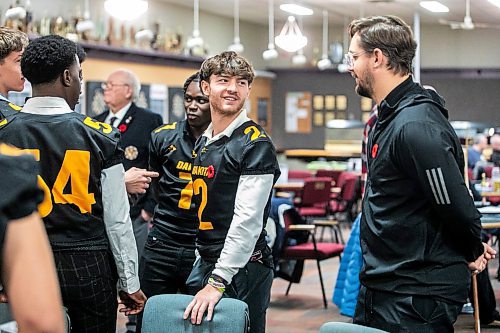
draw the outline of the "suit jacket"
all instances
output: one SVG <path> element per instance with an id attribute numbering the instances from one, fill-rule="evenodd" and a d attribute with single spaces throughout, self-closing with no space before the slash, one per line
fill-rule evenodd
<path id="1" fill-rule="evenodd" d="M 124 150 L 123 163 L 125 170 L 134 167 L 147 169 L 149 161 L 149 142 L 152 131 L 163 123 L 161 116 L 146 109 L 139 107 L 133 102 L 125 115 L 117 127 L 121 133 L 120 146 Z M 152 192 L 148 190 L 146 194 L 139 197 L 135 204 L 131 204 L 130 213 L 131 217 L 133 218 L 139 215 L 142 208 L 152 214 L 156 204 Z M 110 111 L 108 110 L 94 117 L 97 121 L 104 122 Z"/>

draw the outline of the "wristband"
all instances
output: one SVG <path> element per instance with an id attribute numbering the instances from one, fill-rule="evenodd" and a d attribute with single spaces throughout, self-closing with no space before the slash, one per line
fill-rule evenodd
<path id="1" fill-rule="evenodd" d="M 216 275 L 211 275 L 208 280 L 208 284 L 217 289 L 219 292 L 224 293 L 225 291 L 226 285 L 224 280 L 220 277 Z"/>

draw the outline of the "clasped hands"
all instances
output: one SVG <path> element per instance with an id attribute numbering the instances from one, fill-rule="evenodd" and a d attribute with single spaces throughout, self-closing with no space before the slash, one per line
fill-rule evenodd
<path id="1" fill-rule="evenodd" d="M 495 258 L 496 252 L 495 250 L 485 243 L 483 242 L 484 251 L 475 261 L 471 262 L 468 263 L 468 266 L 471 271 L 473 271 L 473 274 L 477 274 L 481 272 L 486 268 L 488 261 Z"/>

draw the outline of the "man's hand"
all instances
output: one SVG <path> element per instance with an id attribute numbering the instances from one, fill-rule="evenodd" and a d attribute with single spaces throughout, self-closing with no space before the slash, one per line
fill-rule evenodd
<path id="1" fill-rule="evenodd" d="M 129 194 L 141 194 L 145 193 L 151 182 L 151 178 L 160 176 L 157 172 L 147 170 L 134 167 L 132 167 L 125 172 L 125 181 L 126 189 Z"/>
<path id="2" fill-rule="evenodd" d="M 153 218 L 153 215 L 146 211 L 147 210 L 141 209 L 141 216 L 143 220 L 147 222 L 151 222 Z"/>
<path id="3" fill-rule="evenodd" d="M 207 315 L 206 320 L 211 322 L 213 315 L 214 307 L 222 297 L 222 293 L 218 290 L 210 285 L 206 285 L 205 287 L 196 294 L 194 298 L 187 307 L 182 318 L 187 319 L 191 315 L 191 324 L 201 324 L 203 316 L 207 309 Z"/>
<path id="4" fill-rule="evenodd" d="M 6 292 L 5 294 L 5 289 L 4 289 L 0 291 L 0 303 L 8 303 L 8 298 Z"/>
<path id="5" fill-rule="evenodd" d="M 471 271 L 475 274 L 477 274 L 483 271 L 486 267 L 488 261 L 494 258 L 495 258 L 496 251 L 488 245 L 487 244 L 483 242 L 484 251 L 475 261 L 471 262 L 468 263 L 468 266 Z"/>
<path id="6" fill-rule="evenodd" d="M 119 304 L 125 305 L 118 311 L 125 314 L 126 316 L 140 313 L 143 309 L 145 305 L 147 298 L 140 288 L 136 293 L 129 294 L 121 290 L 119 292 L 120 301 Z"/>

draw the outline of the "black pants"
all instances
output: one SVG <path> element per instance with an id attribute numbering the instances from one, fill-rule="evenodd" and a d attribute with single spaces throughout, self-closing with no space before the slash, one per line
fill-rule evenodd
<path id="1" fill-rule="evenodd" d="M 353 323 L 376 328 L 390 332 L 407 333 L 419 332 L 420 333 L 442 333 L 454 331 L 453 325 L 457 318 L 463 304 L 453 303 L 449 303 L 431 297 L 403 295 L 378 291 L 361 286 L 357 303 Z"/>
<path id="2" fill-rule="evenodd" d="M 76 252 L 54 251 L 54 258 L 62 295 L 63 303 L 67 308 L 72 324 L 72 333 L 89 332 L 98 332 L 107 333 L 116 331 L 117 305 L 117 293 L 116 284 L 118 279 L 112 254 L 105 250 L 100 251 L 80 251 Z"/>
<path id="3" fill-rule="evenodd" d="M 241 268 L 233 278 L 231 284 L 227 287 L 223 297 L 228 297 L 238 299 L 243 301 L 249 306 L 250 328 L 250 333 L 264 333 L 265 331 L 267 309 L 270 301 L 270 294 L 273 278 L 273 271 L 270 264 L 267 266 L 257 261 L 255 262 L 249 262 L 245 267 Z M 190 293 L 194 295 L 205 286 L 210 275 L 216 264 L 206 261 L 200 258 L 196 263 L 190 276 L 187 282 Z"/>
<path id="4" fill-rule="evenodd" d="M 172 245 L 162 241 L 150 234 L 145 245 L 143 255 L 140 261 L 139 270 L 139 274 L 142 290 L 148 298 L 155 295 L 162 294 L 174 294 L 178 292 L 187 294 L 186 281 L 192 269 L 195 259 L 194 246 L 186 248 Z M 142 312 L 137 317 L 136 333 L 141 331 L 142 317 Z"/>

